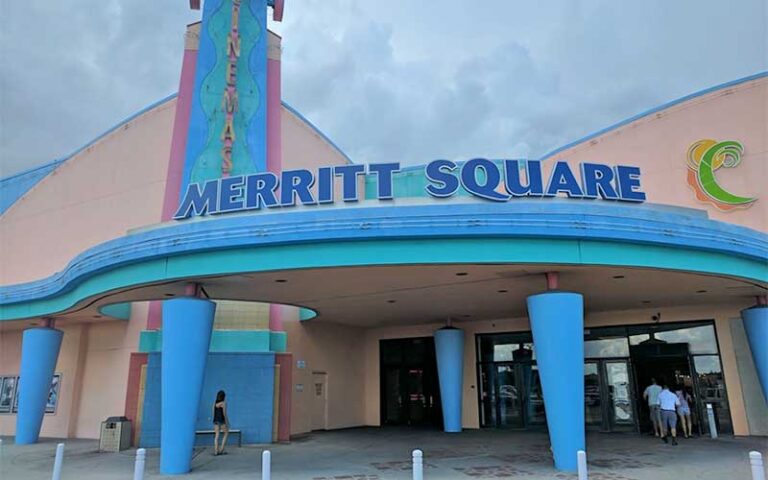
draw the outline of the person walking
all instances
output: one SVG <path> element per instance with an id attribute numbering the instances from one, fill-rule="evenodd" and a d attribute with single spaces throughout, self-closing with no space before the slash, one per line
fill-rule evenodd
<path id="1" fill-rule="evenodd" d="M 683 432 L 685 438 L 689 438 L 692 434 L 692 426 L 690 405 L 693 399 L 681 384 L 676 390 L 675 393 L 679 401 L 679 406 L 677 406 L 677 413 L 679 417 Z"/>
<path id="2" fill-rule="evenodd" d="M 665 384 L 658 396 L 658 400 L 660 409 L 662 436 L 662 440 L 666 443 L 668 443 L 667 434 L 671 432 L 672 440 L 672 445 L 677 445 L 676 436 L 676 430 L 677 416 L 676 407 L 680 406 L 680 402 L 677 396 L 669 390 L 668 386 Z"/>
<path id="3" fill-rule="evenodd" d="M 217 393 L 213 408 L 214 440 L 214 455 L 222 455 L 227 453 L 224 450 L 227 440 L 229 432 L 229 428 L 226 407 L 226 403 L 225 399 L 226 395 L 224 391 L 221 390 Z M 220 448 L 219 446 L 219 436 L 221 431 L 223 431 L 223 437 Z"/>
<path id="4" fill-rule="evenodd" d="M 662 390 L 662 389 L 657 383 L 656 378 L 651 378 L 651 384 L 645 390 L 642 397 L 647 401 L 650 412 L 650 419 L 652 423 L 655 436 L 660 438 L 661 434 L 661 419 L 659 409 L 658 397 Z"/>

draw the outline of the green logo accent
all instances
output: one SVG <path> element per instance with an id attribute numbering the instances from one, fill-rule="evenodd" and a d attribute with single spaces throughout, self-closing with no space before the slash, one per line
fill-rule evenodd
<path id="1" fill-rule="evenodd" d="M 739 165 L 744 148 L 741 143 L 734 141 L 725 141 L 719 142 L 709 139 L 705 139 L 694 143 L 688 149 L 688 166 L 689 170 L 688 183 L 694 190 L 698 199 L 702 201 L 708 201 L 720 209 L 726 211 L 738 208 L 746 208 L 756 201 L 757 197 L 744 197 L 729 192 L 719 185 L 714 173 L 721 168 L 734 168 Z"/>

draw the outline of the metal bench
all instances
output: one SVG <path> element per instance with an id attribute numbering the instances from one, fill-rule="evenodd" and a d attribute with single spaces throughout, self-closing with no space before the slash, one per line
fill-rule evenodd
<path id="1" fill-rule="evenodd" d="M 240 429 L 230 429 L 228 434 L 232 435 L 236 434 L 238 439 L 238 447 L 242 447 L 242 433 Z M 214 435 L 216 431 L 212 430 L 197 430 L 194 435 Z M 223 431 L 219 433 L 223 436 Z"/>

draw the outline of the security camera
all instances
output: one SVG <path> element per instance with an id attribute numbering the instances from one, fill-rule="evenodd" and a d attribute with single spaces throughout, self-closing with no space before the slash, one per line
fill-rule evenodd
<path id="1" fill-rule="evenodd" d="M 658 312 L 654 315 L 652 315 L 652 320 L 657 323 L 660 321 L 661 317 L 661 313 L 659 312 Z"/>

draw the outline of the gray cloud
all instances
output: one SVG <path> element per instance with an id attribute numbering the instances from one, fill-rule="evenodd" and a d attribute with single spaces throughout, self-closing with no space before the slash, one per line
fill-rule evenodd
<path id="1" fill-rule="evenodd" d="M 479 6 L 462 1 L 287 0 L 285 23 L 270 25 L 283 36 L 283 98 L 302 112 L 358 162 L 395 161 L 412 164 L 436 158 L 499 157 L 538 157 L 551 149 L 658 104 L 707 87 L 766 69 L 766 6 L 761 0 L 728 2 L 684 0 L 675 1 L 617 2 L 609 0 L 534 2 L 488 1 Z M 186 10 L 187 1 L 163 2 L 163 9 L 151 0 L 82 0 L 62 2 L 9 0 L 1 6 L 5 24 L 0 30 L 0 167 L 3 176 L 67 154 L 126 116 L 177 89 L 185 26 L 200 14 Z"/>

